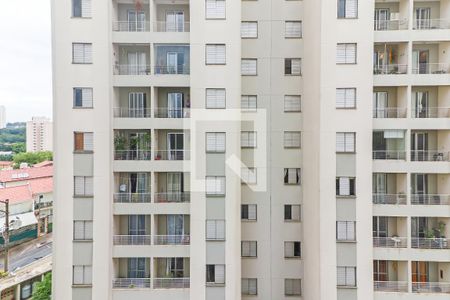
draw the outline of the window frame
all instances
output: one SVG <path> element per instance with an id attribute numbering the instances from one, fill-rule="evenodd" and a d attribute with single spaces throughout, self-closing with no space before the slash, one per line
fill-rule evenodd
<path id="1" fill-rule="evenodd" d="M 337 266 L 337 273 L 336 282 L 338 287 L 345 287 L 356 288 L 357 286 L 357 270 L 356 266 Z M 350 269 L 353 273 L 354 283 L 349 284 L 348 279 L 348 275 Z M 339 278 L 339 273 L 340 269 L 341 271 L 343 270 L 344 271 L 344 275 L 343 277 L 345 282 L 343 283 L 345 284 L 340 284 Z"/>
<path id="2" fill-rule="evenodd" d="M 336 109 L 340 110 L 353 109 L 357 109 L 357 88 L 355 87 L 346 87 L 342 88 L 336 88 L 336 94 L 335 105 Z M 354 92 L 354 97 L 353 102 L 354 100 L 354 105 L 352 106 L 347 106 L 347 91 L 350 91 L 348 90 L 353 90 Z M 344 105 L 343 107 L 339 107 L 337 102 L 338 98 L 338 91 L 344 91 L 345 95 L 344 96 Z"/>
<path id="3" fill-rule="evenodd" d="M 258 242 L 256 241 L 252 241 L 245 240 L 241 241 L 241 258 L 257 258 L 258 256 Z M 244 247 L 248 247 L 245 250 L 248 250 L 248 253 L 244 252 L 244 248 Z M 248 243 L 248 246 L 243 246 L 246 245 L 247 245 Z"/>
<path id="4" fill-rule="evenodd" d="M 356 153 L 356 132 L 336 132 L 336 139 L 335 143 L 336 151 L 335 151 L 337 154 L 342 153 Z M 353 136 L 353 150 L 347 150 L 348 146 L 347 145 L 347 135 Z M 338 135 L 343 135 L 343 151 L 338 150 Z"/>
<path id="5" fill-rule="evenodd" d="M 258 295 L 258 283 L 257 278 L 241 278 L 241 295 L 255 296 Z M 249 291 L 251 291 L 250 286 L 250 282 L 253 282 L 255 287 L 255 292 L 253 293 Z M 244 284 L 244 281 L 246 281 L 246 284 Z M 246 291 L 248 292 L 245 292 Z"/>
<path id="6" fill-rule="evenodd" d="M 89 228 L 91 230 L 93 230 L 93 220 L 73 220 L 73 241 L 92 241 L 93 239 L 93 231 L 91 232 L 89 232 Z M 76 232 L 76 225 L 77 223 L 81 223 L 82 225 L 82 237 L 77 237 Z M 86 226 L 88 225 L 85 224 L 90 224 L 90 228 Z"/>
<path id="7" fill-rule="evenodd" d="M 227 14 L 226 5 L 226 1 L 224 0 L 205 0 L 205 20 L 225 20 L 226 18 L 226 12 Z M 223 1 L 224 3 L 224 7 L 223 18 L 222 16 L 216 17 L 208 16 L 208 7 L 207 3 L 208 1 L 212 2 L 216 2 Z M 217 4 L 216 5 L 217 7 Z"/>
<path id="8" fill-rule="evenodd" d="M 258 213 L 257 208 L 257 204 L 241 204 L 241 221 L 247 221 L 251 222 L 253 221 L 257 221 L 257 215 Z M 254 218 L 250 218 L 250 207 L 254 207 Z M 246 213 L 244 213 L 244 207 L 246 207 Z M 244 216 L 245 215 L 247 216 Z"/>
<path id="9" fill-rule="evenodd" d="M 257 95 L 241 95 L 241 111 L 244 112 L 256 112 L 258 108 L 258 99 Z M 252 108 L 248 105 L 253 102 L 250 101 L 251 97 L 253 100 L 253 96 L 255 100 L 254 102 L 256 107 Z M 245 100 L 247 104 L 247 107 L 243 107 L 243 104 Z M 243 99 L 247 98 L 246 99 L 246 100 Z"/>
<path id="10" fill-rule="evenodd" d="M 223 219 L 206 219 L 205 222 L 205 240 L 208 241 L 225 241 L 226 239 L 226 221 Z M 213 221 L 215 230 L 214 231 L 214 237 L 208 237 L 208 223 L 209 223 Z M 218 229 L 217 231 L 218 226 L 217 225 L 219 222 L 223 224 L 223 229 L 224 229 L 223 233 L 223 237 L 218 236 Z"/>
<path id="11" fill-rule="evenodd" d="M 241 58 L 241 72 L 241 76 L 258 76 L 258 59 L 256 58 Z M 244 74 L 242 71 L 243 71 L 242 66 L 243 68 L 243 62 L 245 61 L 250 61 L 255 62 L 255 73 L 249 74 L 251 73 Z"/>
<path id="12" fill-rule="evenodd" d="M 215 66 L 213 65 L 223 66 L 227 64 L 227 57 L 226 44 L 221 44 L 217 43 L 215 44 L 205 44 L 205 65 L 208 66 Z M 224 61 L 222 62 L 209 62 L 208 59 L 208 49 L 209 47 L 220 48 L 218 47 L 222 48 L 223 46 L 224 54 Z M 217 60 L 217 50 L 214 56 L 214 60 L 218 61 Z"/>
<path id="13" fill-rule="evenodd" d="M 285 20 L 285 26 L 284 35 L 285 39 L 302 39 L 303 37 L 303 24 L 302 20 Z M 288 36 L 287 28 L 286 27 L 288 23 L 293 23 L 297 24 L 298 23 L 300 27 L 300 32 L 299 36 L 293 36 L 295 35 Z"/>
<path id="14" fill-rule="evenodd" d="M 226 151 L 226 133 L 224 132 L 206 132 L 205 135 L 205 152 L 208 153 L 225 153 Z M 210 135 L 214 135 L 215 137 L 214 149 L 208 149 L 208 136 Z M 217 140 L 217 136 L 220 136 L 218 135 L 223 136 L 224 140 L 224 144 L 223 150 L 219 149 L 218 150 Z"/>
<path id="15" fill-rule="evenodd" d="M 205 193 L 207 197 L 214 197 L 214 196 L 218 197 L 222 197 L 226 195 L 226 176 L 206 176 L 205 179 Z M 223 193 L 219 193 L 221 192 L 216 190 L 213 192 L 208 191 L 208 180 L 212 180 L 212 179 L 216 180 L 215 184 L 217 188 L 217 180 L 222 179 L 223 177 Z"/>
<path id="16" fill-rule="evenodd" d="M 301 206 L 300 204 L 284 204 L 283 209 L 283 217 L 285 222 L 301 222 L 302 219 L 301 214 L 302 213 Z M 294 218 L 293 215 L 293 207 L 298 208 L 298 219 Z M 287 214 L 289 210 L 289 214 L 287 216 Z"/>
<path id="17" fill-rule="evenodd" d="M 284 131 L 283 134 L 283 148 L 286 149 L 301 149 L 301 141 L 302 143 L 301 135 L 301 131 Z M 290 135 L 294 136 L 287 140 L 290 141 L 290 145 L 286 145 L 286 135 Z M 293 143 L 296 141 L 295 135 L 298 135 L 298 145 Z"/>
<path id="18" fill-rule="evenodd" d="M 72 64 L 75 65 L 92 65 L 93 63 L 93 43 L 81 42 L 73 42 L 72 45 Z M 75 59 L 75 47 L 76 45 L 80 46 L 81 44 L 83 47 L 83 61 L 81 62 L 76 62 Z M 91 54 L 90 61 L 86 62 L 86 55 L 85 50 L 86 46 L 90 46 L 91 48 Z"/>
<path id="19" fill-rule="evenodd" d="M 284 109 L 284 113 L 300 113 L 302 110 L 302 99 L 301 95 L 284 95 L 284 101 L 283 99 Z M 293 98 L 298 99 L 299 108 L 295 110 L 293 109 L 287 110 L 287 102 L 286 102 L 288 98 L 295 99 Z"/>
<path id="20" fill-rule="evenodd" d="M 73 87 L 73 109 L 93 109 L 94 107 L 94 101 L 93 88 L 89 87 Z M 83 95 L 85 90 L 90 90 L 91 98 L 91 106 L 85 106 L 84 103 L 88 100 L 84 100 L 84 96 Z M 81 93 L 81 106 L 77 106 L 76 104 L 77 98 L 77 91 L 78 89 Z"/>
<path id="21" fill-rule="evenodd" d="M 284 75 L 287 76 L 302 76 L 302 59 L 297 57 L 298 58 L 285 58 L 284 61 Z M 299 63 L 299 71 L 298 75 L 296 72 L 295 74 L 292 72 L 293 68 L 293 63 L 294 61 L 298 61 Z M 290 71 L 290 73 L 287 73 L 288 68 Z"/>
<path id="22" fill-rule="evenodd" d="M 284 174 L 283 179 L 284 185 L 301 185 L 301 168 L 297 168 L 293 167 L 295 168 L 284 168 Z M 295 170 L 296 174 L 296 178 L 295 183 L 293 183 L 289 181 L 290 175 L 290 170 Z"/>
<path id="23" fill-rule="evenodd" d="M 72 268 L 72 285 L 77 286 L 91 286 L 92 284 L 92 265 L 73 265 Z M 82 282 L 80 283 L 76 283 L 75 280 L 75 268 L 82 268 Z M 91 280 L 90 281 L 85 279 L 87 274 L 90 273 L 90 278 L 89 277 L 87 278 Z"/>
<path id="24" fill-rule="evenodd" d="M 337 43 L 336 48 L 336 65 L 356 65 L 358 62 L 358 50 L 357 43 Z M 344 51 L 345 53 L 345 57 L 344 62 L 338 62 L 337 58 L 338 50 L 339 52 L 338 47 L 344 45 L 345 47 Z M 354 61 L 350 62 L 346 62 L 348 61 L 347 53 L 348 51 L 347 47 L 351 45 L 355 47 L 354 52 L 355 52 Z"/>
<path id="25" fill-rule="evenodd" d="M 259 26 L 258 21 L 241 21 L 241 39 L 257 39 L 259 36 Z M 242 27 L 243 24 L 246 24 L 244 23 L 249 24 L 256 24 L 256 36 L 243 36 Z"/>
<path id="26" fill-rule="evenodd" d="M 299 278 L 285 278 L 284 281 L 284 295 L 287 296 L 301 296 L 302 294 L 302 290 L 301 279 Z M 291 282 L 292 288 L 292 292 L 288 293 L 287 288 L 287 282 Z M 295 282 L 299 282 L 299 292 L 297 293 L 295 292 L 294 285 Z"/>
<path id="27" fill-rule="evenodd" d="M 301 241 L 284 241 L 284 258 L 289 259 L 300 259 L 302 258 Z M 287 246 L 292 244 L 292 250 L 293 254 L 294 255 L 290 256 L 286 254 Z M 295 246 L 298 245 L 299 249 L 299 255 L 295 255 Z"/>
<path id="28" fill-rule="evenodd" d="M 205 91 L 205 108 L 208 109 L 226 109 L 226 104 L 227 100 L 226 93 L 226 89 L 224 88 L 206 88 Z M 211 91 L 215 91 L 216 95 L 214 96 L 217 98 L 217 92 L 219 91 L 223 91 L 224 95 L 224 103 L 223 107 L 217 106 L 216 107 L 210 106 L 208 104 L 208 92 L 213 92 Z M 216 106 L 217 104 L 217 100 L 216 101 Z"/>
<path id="29" fill-rule="evenodd" d="M 336 196 L 339 197 L 356 197 L 356 177 L 340 176 L 338 177 L 336 177 Z M 341 189 L 341 179 L 348 179 L 349 181 L 349 194 L 342 194 Z"/>
<path id="30" fill-rule="evenodd" d="M 355 0 L 356 4 L 356 15 L 353 17 L 348 17 L 347 14 L 346 5 L 347 7 L 347 1 L 349 0 L 338 0 L 337 3 L 337 19 L 342 20 L 348 19 L 351 20 L 358 19 L 359 17 L 359 1 L 357 0 Z M 345 2 L 344 11 L 344 16 L 340 16 L 339 13 L 339 5 L 340 1 L 344 1 Z"/>
<path id="31" fill-rule="evenodd" d="M 357 234 L 356 221 L 336 221 L 336 241 L 339 242 L 348 242 L 352 243 L 356 242 L 357 238 L 356 237 Z M 344 225 L 345 225 L 345 236 L 340 236 L 339 225 L 339 224 Z M 351 231 L 349 231 L 349 224 L 352 224 L 353 228 L 353 237 L 350 235 Z"/>
<path id="32" fill-rule="evenodd" d="M 241 184 L 252 185 L 256 185 L 257 183 L 257 168 L 255 167 L 245 167 L 241 168 Z M 244 176 L 244 174 L 246 175 L 248 176 Z"/>

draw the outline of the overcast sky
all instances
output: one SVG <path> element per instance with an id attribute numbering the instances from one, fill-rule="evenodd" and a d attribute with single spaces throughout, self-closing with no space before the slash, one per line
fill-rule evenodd
<path id="1" fill-rule="evenodd" d="M 6 107 L 7 122 L 25 121 L 34 116 L 46 116 L 51 117 L 52 112 L 51 67 L 51 25 L 50 0 L 14 0 L 10 1 L 1 1 L 0 16 L 0 104 Z"/>

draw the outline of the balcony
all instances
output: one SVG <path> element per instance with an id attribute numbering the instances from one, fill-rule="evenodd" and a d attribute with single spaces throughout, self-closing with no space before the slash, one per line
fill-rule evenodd
<path id="1" fill-rule="evenodd" d="M 408 280 L 407 276 L 408 262 L 406 261 L 382 260 L 373 260 L 374 291 L 379 292 L 408 292 Z"/>
<path id="2" fill-rule="evenodd" d="M 407 14 L 405 14 L 404 7 L 400 1 L 393 1 L 387 4 L 377 1 L 375 2 L 374 21 L 374 31 L 400 30 L 404 30 L 408 29 L 408 23 Z"/>
<path id="3" fill-rule="evenodd" d="M 116 245 L 151 245 L 151 240 L 152 240 L 150 235 L 114 235 L 113 238 L 113 244 Z"/>
<path id="4" fill-rule="evenodd" d="M 166 160 L 175 161 L 186 160 L 190 160 L 190 150 L 188 150 L 190 147 L 190 134 L 188 130 L 156 130 L 155 147 L 156 147 L 154 159 L 157 160 Z"/>
<path id="5" fill-rule="evenodd" d="M 447 277 L 443 275 L 449 270 L 450 263 L 446 262 L 415 261 L 411 261 L 412 271 L 412 292 L 415 293 L 433 294 L 434 293 L 439 294 L 443 293 L 447 294 L 450 293 L 450 283 Z"/>
<path id="6" fill-rule="evenodd" d="M 407 204 L 406 189 L 407 178 L 406 174 L 400 173 L 373 173 L 372 177 L 373 177 L 372 183 L 373 187 L 372 189 L 373 193 L 373 204 L 396 205 L 403 205 Z"/>
<path id="7" fill-rule="evenodd" d="M 142 4 L 139 6 L 129 1 L 115 0 L 113 3 L 113 22 L 112 27 L 113 31 L 128 32 L 148 32 L 150 29 L 150 24 L 149 20 L 150 14 L 150 8 L 148 0 L 141 1 Z"/>
<path id="8" fill-rule="evenodd" d="M 186 235 L 182 234 L 184 235 L 156 235 L 153 240 L 155 246 L 156 245 L 189 245 L 190 243 L 190 235 Z"/>
<path id="9" fill-rule="evenodd" d="M 126 193 L 122 192 L 124 193 L 114 193 L 113 197 L 115 203 L 150 203 L 151 201 L 151 194 L 149 193 Z"/>
<path id="10" fill-rule="evenodd" d="M 415 74 L 446 74 L 450 73 L 450 64 L 446 63 L 420 63 L 413 65 L 412 73 Z"/>
<path id="11" fill-rule="evenodd" d="M 190 45 L 163 44 L 155 44 L 155 61 L 154 74 L 159 75 L 186 75 L 190 74 Z"/>
<path id="12" fill-rule="evenodd" d="M 154 258 L 154 270 L 153 289 L 184 289 L 190 287 L 190 259 L 181 257 L 170 257 L 166 258 Z"/>
<path id="13" fill-rule="evenodd" d="M 165 32 L 169 33 L 174 32 L 190 32 L 190 22 L 184 22 L 180 20 L 181 21 L 158 21 L 154 22 L 154 31 L 159 32 Z"/>
<path id="14" fill-rule="evenodd" d="M 374 291 L 379 292 L 400 292 L 407 293 L 408 291 L 408 282 L 406 281 L 374 281 Z"/>
<path id="15" fill-rule="evenodd" d="M 134 215 L 115 215 L 113 220 L 114 222 L 114 228 L 113 245 L 151 245 L 151 215 L 132 214 Z"/>
<path id="16" fill-rule="evenodd" d="M 112 285 L 113 289 L 124 289 L 143 288 L 150 288 L 151 286 L 151 279 L 149 278 L 115 278 L 117 279 L 113 279 Z"/>
<path id="17" fill-rule="evenodd" d="M 448 236 L 448 232 L 447 228 L 449 223 L 450 223 L 449 218 L 423 217 L 411 217 L 411 236 L 412 234 L 411 246 L 412 248 L 423 249 L 450 249 L 450 245 L 446 236 Z"/>
<path id="18" fill-rule="evenodd" d="M 407 91 L 406 87 L 397 87 L 387 86 L 385 87 L 375 87 L 373 93 L 373 118 L 406 118 L 407 114 Z"/>
<path id="19" fill-rule="evenodd" d="M 406 205 L 407 203 L 407 199 L 406 194 L 373 194 L 373 204 L 394 205 Z"/>
<path id="20" fill-rule="evenodd" d="M 407 74 L 408 67 L 407 65 L 408 61 L 407 59 L 408 43 L 375 43 L 374 48 L 374 66 L 373 71 L 374 75 L 390 75 Z"/>
<path id="21" fill-rule="evenodd" d="M 115 278 L 113 279 L 112 284 L 113 289 L 132 289 L 137 288 L 141 289 L 146 288 L 151 288 L 150 258 L 140 257 L 132 257 L 130 258 L 119 258 L 113 259 L 113 273 Z"/>
<path id="22" fill-rule="evenodd" d="M 412 238 L 411 241 L 411 246 L 412 248 L 425 249 L 450 249 L 450 240 L 446 238 Z"/>
<path id="23" fill-rule="evenodd" d="M 411 153 L 411 161 L 443 161 L 448 162 L 449 160 L 449 152 L 438 151 L 434 150 L 412 150 Z"/>
<path id="24" fill-rule="evenodd" d="M 411 204 L 414 205 L 450 205 L 450 195 L 446 194 L 445 195 L 439 194 L 412 194 L 411 197 Z"/>
<path id="25" fill-rule="evenodd" d="M 381 131 L 373 131 L 373 160 L 406 160 L 405 141 L 405 130 L 383 130 Z"/>
<path id="26" fill-rule="evenodd" d="M 186 289 L 190 287 L 190 278 L 188 277 L 186 278 L 157 278 L 153 279 L 153 285 L 155 289 Z"/>
<path id="27" fill-rule="evenodd" d="M 450 131 L 444 130 L 411 130 L 411 161 L 418 161 L 449 162 L 449 153 L 446 149 L 446 142 L 450 135 Z"/>
<path id="28" fill-rule="evenodd" d="M 155 203 L 186 203 L 190 202 L 190 193 L 189 189 L 190 185 L 190 173 L 174 172 L 159 172 L 155 174 L 155 184 L 157 191 L 155 194 Z"/>
<path id="29" fill-rule="evenodd" d="M 190 89 L 183 87 L 155 87 L 156 103 L 157 107 L 155 111 L 155 118 L 190 118 Z"/>
<path id="30" fill-rule="evenodd" d="M 155 32 L 190 32 L 190 11 L 189 2 L 183 3 L 185 1 L 177 1 L 176 3 L 168 2 L 165 3 L 161 2 L 155 2 L 156 14 L 156 21 L 153 26 Z"/>
<path id="31" fill-rule="evenodd" d="M 151 135 L 150 130 L 142 130 L 138 131 L 130 130 L 116 130 L 114 134 L 114 145 L 115 149 L 114 154 L 114 160 L 151 160 L 151 155 L 150 145 Z"/>
<path id="32" fill-rule="evenodd" d="M 188 215 L 176 214 L 178 215 L 155 215 L 155 230 L 156 234 L 153 239 L 153 243 L 156 245 L 190 245 L 190 216 Z"/>
<path id="33" fill-rule="evenodd" d="M 373 247 L 392 248 L 407 248 L 407 237 L 399 237 L 393 236 L 391 237 L 373 237 Z"/>
<path id="34" fill-rule="evenodd" d="M 407 248 L 407 217 L 395 217 L 377 216 L 373 216 L 373 247 L 390 248 Z"/>
<path id="35" fill-rule="evenodd" d="M 412 50 L 412 74 L 448 74 L 450 70 L 450 65 L 444 61 L 440 61 L 442 58 L 442 53 L 449 51 L 449 46 L 447 43 L 441 42 L 426 43 L 422 42 L 413 43 Z"/>
<path id="36" fill-rule="evenodd" d="M 151 71 L 150 64 L 150 44 L 114 44 L 113 48 L 114 50 L 114 57 L 115 61 L 113 67 L 114 75 L 133 75 L 135 76 L 150 75 Z"/>
<path id="37" fill-rule="evenodd" d="M 412 285 L 412 292 L 415 293 L 450 293 L 450 283 L 446 282 L 413 282 Z"/>

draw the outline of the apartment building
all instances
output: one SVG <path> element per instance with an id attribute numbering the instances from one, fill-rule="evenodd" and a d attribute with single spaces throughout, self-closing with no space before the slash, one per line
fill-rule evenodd
<path id="1" fill-rule="evenodd" d="M 450 0 L 433 1 L 283 0 L 232 1 L 222 0 L 175 1 L 155 0 L 56 0 L 52 2 L 53 29 L 55 152 L 55 195 L 62 200 L 55 204 L 54 298 L 59 299 L 283 299 L 443 299 L 448 296 L 450 284 L 446 224 L 450 217 L 446 179 L 450 170 L 446 140 L 449 126 L 446 99 L 450 81 L 446 49 L 450 35 Z"/>
<path id="2" fill-rule="evenodd" d="M 5 128 L 6 126 L 6 111 L 5 106 L 1 105 L 0 108 L 0 129 Z"/>
<path id="3" fill-rule="evenodd" d="M 49 118 L 43 117 L 32 117 L 32 120 L 26 123 L 26 148 L 27 152 L 52 151 L 53 146 L 53 125 Z"/>

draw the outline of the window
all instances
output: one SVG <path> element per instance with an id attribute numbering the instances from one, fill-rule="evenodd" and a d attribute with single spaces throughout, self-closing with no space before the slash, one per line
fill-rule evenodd
<path id="1" fill-rule="evenodd" d="M 285 131 L 284 134 L 284 148 L 300 148 L 301 146 L 301 133 L 298 131 Z"/>
<path id="2" fill-rule="evenodd" d="M 337 269 L 337 286 L 341 286 L 354 287 L 356 286 L 356 267 L 342 266 L 338 266 Z"/>
<path id="3" fill-rule="evenodd" d="M 77 18 L 87 18 L 91 17 L 91 0 L 72 0 L 72 17 Z"/>
<path id="4" fill-rule="evenodd" d="M 336 222 L 337 234 L 337 240 L 340 241 L 354 241 L 356 240 L 355 235 L 355 230 L 356 222 L 352 221 L 338 221 Z"/>
<path id="5" fill-rule="evenodd" d="M 225 220 L 206 220 L 206 240 L 225 240 Z"/>
<path id="6" fill-rule="evenodd" d="M 287 112 L 300 112 L 301 110 L 301 96 L 299 95 L 285 95 L 284 98 L 284 111 Z"/>
<path id="7" fill-rule="evenodd" d="M 357 18 L 358 14 L 358 0 L 337 0 L 338 2 L 338 8 L 337 10 L 338 14 L 338 18 Z"/>
<path id="8" fill-rule="evenodd" d="M 242 59 L 241 62 L 241 75 L 246 76 L 253 76 L 257 75 L 257 59 Z"/>
<path id="9" fill-rule="evenodd" d="M 355 133 L 353 132 L 340 132 L 336 133 L 336 152 L 355 152 Z"/>
<path id="10" fill-rule="evenodd" d="M 301 279 L 285 279 L 285 295 L 288 296 L 300 296 L 301 294 Z"/>
<path id="11" fill-rule="evenodd" d="M 301 245 L 300 241 L 290 241 L 284 243 L 284 253 L 285 258 L 300 258 L 301 256 Z"/>
<path id="12" fill-rule="evenodd" d="M 93 196 L 93 177 L 81 176 L 75 176 L 74 179 L 74 195 L 77 196 Z"/>
<path id="13" fill-rule="evenodd" d="M 225 17 L 226 8 L 225 1 L 223 0 L 206 0 L 206 19 L 224 19 Z"/>
<path id="14" fill-rule="evenodd" d="M 93 222 L 91 221 L 74 221 L 73 238 L 75 240 L 92 240 L 93 238 Z"/>
<path id="15" fill-rule="evenodd" d="M 88 285 L 92 284 L 92 266 L 84 265 L 77 265 L 73 266 L 73 284 L 76 285 Z"/>
<path id="16" fill-rule="evenodd" d="M 208 196 L 212 196 L 217 195 L 221 196 L 225 195 L 225 177 L 217 176 L 207 176 L 206 179 L 206 195 Z"/>
<path id="17" fill-rule="evenodd" d="M 91 64 L 92 62 L 92 44 L 88 43 L 73 43 L 72 46 L 72 62 L 75 64 Z"/>
<path id="18" fill-rule="evenodd" d="M 301 75 L 301 59 L 299 58 L 286 58 L 285 61 L 285 75 Z"/>
<path id="19" fill-rule="evenodd" d="M 337 44 L 336 61 L 337 64 L 355 64 L 356 62 L 356 44 L 352 43 L 349 43 L 345 44 Z"/>
<path id="20" fill-rule="evenodd" d="M 257 182 L 257 169 L 253 167 L 249 167 L 251 168 L 242 168 L 241 171 L 241 181 L 242 183 L 251 184 L 256 184 Z"/>
<path id="21" fill-rule="evenodd" d="M 253 221 L 257 220 L 257 205 L 255 204 L 245 204 L 241 205 L 241 219 L 244 220 Z"/>
<path id="22" fill-rule="evenodd" d="M 92 152 L 93 150 L 93 133 L 91 132 L 74 132 L 74 151 L 79 152 Z"/>
<path id="23" fill-rule="evenodd" d="M 128 267 L 127 274 L 128 278 L 145 278 L 148 273 L 148 265 L 149 265 L 146 258 L 142 257 L 135 257 L 133 258 L 128 258 Z M 177 261 L 180 262 L 182 267 L 183 259 L 181 258 L 168 258 L 166 262 L 170 269 L 170 272 L 176 272 L 178 267 Z"/>
<path id="24" fill-rule="evenodd" d="M 225 265 L 206 265 L 206 283 L 209 284 L 221 284 L 221 285 L 225 284 Z"/>
<path id="25" fill-rule="evenodd" d="M 241 244 L 241 256 L 244 257 L 257 257 L 257 241 L 242 241 Z"/>
<path id="26" fill-rule="evenodd" d="M 337 89 L 336 90 L 336 108 L 355 108 L 356 106 L 356 89 L 354 88 L 339 88 Z"/>
<path id="27" fill-rule="evenodd" d="M 242 95 L 241 98 L 241 109 L 247 111 L 256 111 L 257 109 L 257 96 L 255 95 Z"/>
<path id="28" fill-rule="evenodd" d="M 224 44 L 210 44 L 206 45 L 206 64 L 209 65 L 222 65 L 226 64 L 226 48 Z"/>
<path id="29" fill-rule="evenodd" d="M 301 217 L 300 210 L 300 205 L 284 205 L 284 220 L 287 221 L 300 221 Z"/>
<path id="30" fill-rule="evenodd" d="M 285 24 L 285 38 L 301 38 L 302 36 L 302 22 L 300 21 L 286 21 Z"/>
<path id="31" fill-rule="evenodd" d="M 241 23 L 241 38 L 257 38 L 258 36 L 258 23 L 255 21 L 247 21 Z"/>
<path id="32" fill-rule="evenodd" d="M 93 106 L 93 92 L 92 88 L 74 88 L 73 91 L 73 107 L 76 108 L 92 108 Z"/>
<path id="33" fill-rule="evenodd" d="M 242 278 L 241 281 L 241 291 L 242 295 L 257 295 L 257 279 L 255 278 Z"/>
<path id="34" fill-rule="evenodd" d="M 224 109 L 226 106 L 226 90 L 222 88 L 210 88 L 206 89 L 206 108 L 209 109 Z"/>
<path id="35" fill-rule="evenodd" d="M 225 149 L 226 137 L 225 133 L 214 133 L 208 132 L 210 133 L 206 133 L 206 152 L 216 152 L 221 153 L 225 152 Z"/>
<path id="36" fill-rule="evenodd" d="M 241 147 L 244 148 L 256 148 L 257 144 L 257 133 L 253 131 L 245 131 L 241 132 Z"/>
<path id="37" fill-rule="evenodd" d="M 339 196 L 355 196 L 355 178 L 343 177 L 339 177 L 337 178 L 336 179 L 336 195 Z"/>
<path id="38" fill-rule="evenodd" d="M 300 172 L 301 174 L 301 169 L 299 168 L 285 168 L 284 171 L 284 184 L 295 185 L 300 185 L 301 179 L 301 177 Z"/>

